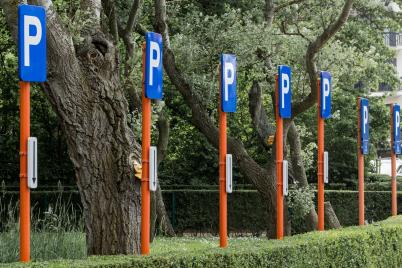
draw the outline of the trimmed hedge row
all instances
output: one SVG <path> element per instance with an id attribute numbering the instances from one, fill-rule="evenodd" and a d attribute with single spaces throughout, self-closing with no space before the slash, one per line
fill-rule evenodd
<path id="1" fill-rule="evenodd" d="M 219 196 L 218 191 L 168 191 L 164 193 L 165 203 L 174 227 L 178 233 L 188 232 L 211 233 L 216 234 L 218 230 Z M 267 213 L 264 204 L 256 191 L 236 191 L 228 196 L 228 227 L 230 232 L 250 232 L 257 235 L 266 230 Z M 341 225 L 345 226 L 358 225 L 358 191 L 349 191 L 327 190 L 325 193 L 325 200 L 330 201 L 332 206 L 340 221 Z M 369 222 L 384 220 L 391 215 L 391 192 L 365 191 L 366 219 Z M 291 232 L 298 233 L 304 231 L 304 226 L 298 226 L 294 224 Z M 398 204 L 402 204 L 402 193 L 398 193 Z M 398 212 L 402 214 L 402 206 L 398 205 Z"/>
<path id="2" fill-rule="evenodd" d="M 174 228 L 177 233 L 209 233 L 218 234 L 219 193 L 215 190 L 170 190 L 163 192 L 166 207 Z M 259 194 L 254 190 L 240 190 L 228 195 L 228 230 L 232 233 L 242 233 L 246 232 L 258 235 L 265 231 L 266 227 L 267 214 L 264 203 L 261 199 Z M 330 201 L 340 221 L 343 226 L 358 225 L 358 191 L 350 191 L 327 190 L 325 193 L 325 200 Z M 391 193 L 384 191 L 365 191 L 366 219 L 369 222 L 384 220 L 391 215 Z M 35 208 L 44 212 L 49 204 L 55 204 L 59 198 L 59 202 L 67 202 L 68 199 L 77 209 L 80 204 L 79 194 L 76 192 L 45 192 L 31 191 L 32 204 L 35 204 Z M 6 204 L 11 200 L 18 201 L 18 193 L 6 192 L 6 194 L 0 194 L 0 199 Z M 303 232 L 304 222 L 302 226 L 292 225 L 293 233 Z M 398 204 L 402 204 L 402 192 L 398 193 Z M 402 205 L 398 205 L 398 212 L 402 214 Z M 2 228 L 0 221 L 0 232 Z"/>
<path id="3" fill-rule="evenodd" d="M 242 268 L 249 267 L 324 267 L 350 268 L 357 267 L 402 267 L 402 216 L 398 216 L 376 224 L 363 227 L 354 227 L 322 232 L 315 232 L 286 238 L 282 241 L 259 239 L 249 239 L 243 243 L 230 243 L 227 249 L 218 248 L 185 250 L 172 247 L 166 252 L 156 252 L 147 257 L 137 256 L 113 256 L 91 257 L 85 260 L 60 260 L 48 262 L 34 262 L 26 265 L 17 263 L 7 265 L 11 268 L 28 267 L 36 268 L 43 267 L 108 267 L 112 268 L 149 267 L 165 268 L 170 267 L 191 267 L 195 268 L 202 267 L 238 267 Z"/>

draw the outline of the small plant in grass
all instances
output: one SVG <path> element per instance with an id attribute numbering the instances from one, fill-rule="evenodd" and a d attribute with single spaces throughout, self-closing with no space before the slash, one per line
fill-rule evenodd
<path id="1" fill-rule="evenodd" d="M 313 200 L 314 198 L 314 192 L 308 187 L 297 187 L 297 184 L 295 184 L 291 187 L 292 191 L 289 191 L 287 198 L 288 211 L 291 221 L 297 221 L 303 219 L 309 212 L 314 206 Z"/>

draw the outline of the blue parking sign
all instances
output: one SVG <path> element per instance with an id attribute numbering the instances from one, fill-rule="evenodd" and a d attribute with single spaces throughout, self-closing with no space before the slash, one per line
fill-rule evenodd
<path id="1" fill-rule="evenodd" d="M 398 104 L 394 104 L 393 109 L 393 149 L 395 154 L 401 154 L 401 150 L 400 133 L 400 107 Z"/>
<path id="2" fill-rule="evenodd" d="M 46 49 L 46 13 L 44 8 L 40 6 L 26 5 L 19 5 L 18 10 L 18 50 L 19 76 L 20 80 L 30 82 L 42 82 L 46 81 L 46 76 L 47 68 L 46 64 L 47 60 Z"/>
<path id="3" fill-rule="evenodd" d="M 291 102 L 292 98 L 291 85 L 291 69 L 289 66 L 281 65 L 279 66 L 278 67 L 278 84 L 279 106 L 279 116 L 282 118 L 291 118 Z"/>
<path id="4" fill-rule="evenodd" d="M 162 37 L 160 34 L 152 32 L 147 32 L 145 36 L 146 44 L 145 67 L 145 96 L 150 99 L 162 99 L 163 93 L 162 86 L 163 88 L 163 71 L 162 56 L 163 54 Z"/>
<path id="5" fill-rule="evenodd" d="M 221 107 L 223 112 L 235 112 L 236 110 L 237 95 L 236 94 L 236 56 L 229 54 L 221 54 Z"/>
<path id="6" fill-rule="evenodd" d="M 320 112 L 321 118 L 325 119 L 330 117 L 331 115 L 331 75 L 330 73 L 325 71 L 321 71 L 320 74 Z"/>
<path id="7" fill-rule="evenodd" d="M 369 103 L 368 99 L 362 98 L 360 98 L 360 122 L 361 150 L 362 154 L 368 154 L 369 152 Z"/>

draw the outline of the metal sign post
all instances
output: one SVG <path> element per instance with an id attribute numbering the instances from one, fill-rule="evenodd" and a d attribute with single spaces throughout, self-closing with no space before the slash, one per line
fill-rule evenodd
<path id="1" fill-rule="evenodd" d="M 329 173 L 324 171 L 328 168 L 328 164 L 325 165 L 324 156 L 324 119 L 331 117 L 331 74 L 328 72 L 321 72 L 319 81 L 318 79 L 317 94 L 317 103 L 318 107 L 317 111 L 318 131 L 318 162 L 317 160 L 318 168 L 318 219 L 318 223 L 317 230 L 324 230 L 324 188 L 325 178 L 324 173 Z"/>
<path id="2" fill-rule="evenodd" d="M 283 118 L 291 118 L 291 67 L 282 65 L 278 67 L 278 73 L 276 76 L 276 83 L 275 87 L 276 101 L 276 110 L 275 108 L 276 116 L 276 178 L 277 196 L 276 201 L 277 205 L 276 209 L 277 215 L 276 227 L 277 235 L 277 239 L 283 239 L 284 231 L 284 207 L 283 203 L 284 189 L 283 177 L 284 173 L 283 166 Z"/>
<path id="3" fill-rule="evenodd" d="M 369 148 L 368 144 L 369 142 L 369 103 L 367 99 L 361 98 L 360 97 L 357 99 L 358 113 L 358 169 L 359 193 L 359 225 L 365 225 L 365 217 L 364 184 L 364 155 L 369 153 Z"/>
<path id="4" fill-rule="evenodd" d="M 226 112 L 236 112 L 237 97 L 236 92 L 236 58 L 234 55 L 226 54 L 222 54 L 220 61 L 220 84 L 219 93 L 220 97 L 219 113 L 219 190 L 220 194 L 219 201 L 219 223 L 220 247 L 224 248 L 227 247 L 227 195 L 228 191 L 227 182 L 227 150 L 227 119 Z M 232 186 L 230 185 L 230 191 Z"/>
<path id="5" fill-rule="evenodd" d="M 143 46 L 142 69 L 142 127 L 142 167 L 141 190 L 141 255 L 148 255 L 150 251 L 150 189 L 156 190 L 157 171 L 156 158 L 156 150 L 151 148 L 151 99 L 161 99 L 163 94 L 162 90 L 163 76 L 162 53 L 162 36 L 159 34 L 151 32 L 147 32 L 145 38 L 145 43 Z M 150 155 L 152 149 L 152 162 L 150 166 Z M 150 181 L 150 173 L 152 177 Z M 154 184 L 151 187 L 150 183 Z"/>
<path id="6" fill-rule="evenodd" d="M 28 160 L 28 142 L 30 134 L 30 82 L 46 82 L 46 13 L 44 7 L 23 4 L 18 6 L 18 59 L 20 86 L 20 189 L 20 261 L 25 262 L 30 261 L 30 192 L 29 187 L 36 188 L 37 184 L 37 154 L 36 139 L 31 139 L 29 145 L 35 151 L 29 151 L 30 157 Z"/>
<path id="7" fill-rule="evenodd" d="M 400 107 L 397 103 L 390 106 L 391 114 L 391 160 L 392 176 L 391 180 L 392 180 L 391 186 L 392 190 L 392 207 L 391 211 L 393 217 L 397 215 L 397 194 L 396 171 L 396 155 L 401 154 L 400 131 Z"/>

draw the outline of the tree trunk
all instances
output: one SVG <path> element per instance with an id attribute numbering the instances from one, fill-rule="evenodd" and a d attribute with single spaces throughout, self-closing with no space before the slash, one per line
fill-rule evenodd
<path id="1" fill-rule="evenodd" d="M 290 148 L 291 168 L 292 166 L 293 176 L 294 180 L 298 182 L 301 187 L 307 187 L 308 183 L 302 157 L 301 143 L 299 134 L 296 127 L 296 126 L 293 120 L 289 126 L 287 138 Z M 310 211 L 305 218 L 306 222 L 307 230 L 311 231 L 316 229 L 318 221 L 318 217 L 314 207 L 312 207 Z"/>
<path id="2" fill-rule="evenodd" d="M 151 242 L 152 242 L 157 231 L 157 227 L 163 234 L 170 236 L 176 235 L 172 226 L 165 207 L 161 189 L 159 182 L 156 192 L 153 192 L 151 196 Z M 157 148 L 157 161 L 158 167 L 163 160 L 166 154 L 169 139 L 170 127 L 169 121 L 165 114 L 163 108 L 158 115 L 157 127 L 159 132 Z"/>
<path id="3" fill-rule="evenodd" d="M 327 201 L 328 202 L 324 202 L 324 209 L 325 221 L 325 225 L 328 227 L 325 229 L 337 229 L 342 227 L 332 207 L 331 203 Z"/>
<path id="4" fill-rule="evenodd" d="M 133 178 L 133 162 L 140 159 L 140 148 L 134 140 L 133 132 L 129 129 L 127 121 L 128 107 L 120 81 L 118 50 L 97 27 L 85 36 L 83 43 L 74 45 L 70 35 L 60 21 L 50 1 L 40 0 L 34 2 L 45 7 L 47 16 L 48 81 L 42 84 L 45 92 L 60 120 L 67 143 L 69 156 L 73 164 L 83 207 L 88 254 L 130 254 L 139 252 L 140 200 L 140 182 Z M 17 6 L 13 0 L 2 0 L 0 6 L 4 11 L 7 23 L 15 40 L 17 32 Z"/>

